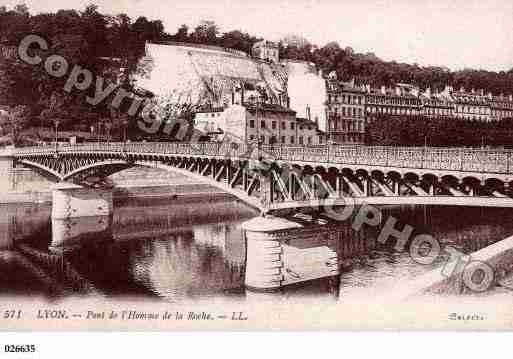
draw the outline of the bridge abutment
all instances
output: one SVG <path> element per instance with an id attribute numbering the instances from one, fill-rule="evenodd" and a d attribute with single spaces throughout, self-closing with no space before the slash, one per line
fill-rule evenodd
<path id="1" fill-rule="evenodd" d="M 14 157 L 11 156 L 9 152 L 4 152 L 0 154 L 0 192 L 10 191 L 14 189 Z"/>
<path id="2" fill-rule="evenodd" d="M 246 222 L 242 226 L 245 236 L 247 252 L 246 257 L 246 268 L 245 285 L 249 290 L 264 291 L 270 291 L 277 290 L 287 285 L 336 276 L 339 274 L 338 259 L 336 252 L 329 248 L 324 242 L 328 236 L 327 229 L 321 229 L 316 225 L 311 229 L 307 229 L 301 224 L 278 217 L 270 216 L 266 217 L 258 217 Z"/>
<path id="3" fill-rule="evenodd" d="M 110 216 L 113 212 L 113 190 L 110 188 L 87 188 L 74 184 L 66 182 L 61 182 L 53 186 L 52 191 L 52 220 L 66 219 L 83 217 L 102 216 Z"/>
<path id="4" fill-rule="evenodd" d="M 246 243 L 247 252 L 246 261 L 245 286 L 249 289 L 260 290 L 274 290 L 278 289 L 282 286 L 283 278 L 283 259 L 282 246 L 280 240 L 280 233 L 297 227 L 294 223 L 277 218 L 258 217 L 249 221 L 245 222 L 242 226 Z"/>

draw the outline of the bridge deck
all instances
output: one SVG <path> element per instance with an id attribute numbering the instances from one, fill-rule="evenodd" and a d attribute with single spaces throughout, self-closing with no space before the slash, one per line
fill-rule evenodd
<path id="1" fill-rule="evenodd" d="M 88 144 L 47 146 L 13 149 L 9 155 L 27 165 L 40 168 L 60 180 L 65 180 L 88 169 L 100 167 L 112 167 L 113 171 L 136 165 L 158 167 L 207 180 L 213 185 L 220 187 L 259 209 L 276 209 L 315 206 L 323 202 L 322 197 L 312 197 L 315 191 L 303 180 L 280 178 L 280 173 L 271 173 L 267 179 L 270 184 L 264 192 L 254 193 L 255 176 L 250 177 L 240 165 L 251 162 L 257 167 L 300 168 L 302 172 L 299 177 L 313 173 L 323 179 L 334 170 L 343 178 L 346 187 L 357 203 L 388 204 L 434 204 L 493 207 L 513 207 L 513 200 L 509 188 L 513 181 L 513 151 L 463 148 L 394 147 L 328 145 L 311 147 L 277 146 L 257 146 L 245 143 L 90 143 Z M 294 181 L 309 199 L 295 198 L 291 193 L 290 180 Z M 435 177 L 439 190 L 433 191 L 430 184 L 419 182 Z M 391 187 L 394 180 L 399 187 L 403 183 L 409 190 L 405 193 Z M 80 163 L 76 164 L 70 162 L 77 157 Z M 278 202 L 274 197 L 278 195 L 282 197 Z M 327 183 L 327 188 L 332 188 L 333 183 Z M 372 193 L 373 185 L 379 192 Z M 237 162 L 239 167 L 232 165 Z M 383 182 L 385 176 L 388 182 Z M 263 199 L 262 194 L 268 197 Z"/>

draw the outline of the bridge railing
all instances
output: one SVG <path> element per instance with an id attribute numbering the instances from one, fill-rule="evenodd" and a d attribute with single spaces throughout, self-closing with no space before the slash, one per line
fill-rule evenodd
<path id="1" fill-rule="evenodd" d="M 58 153 L 89 152 L 120 153 L 178 155 L 209 156 L 239 158 L 256 158 L 261 157 L 287 161 L 295 161 L 321 163 L 346 164 L 391 167 L 492 173 L 513 174 L 513 150 L 497 150 L 458 148 L 363 146 L 359 145 L 330 145 L 306 147 L 300 146 L 279 146 L 266 145 L 258 147 L 250 144 L 232 143 L 172 143 L 132 142 L 130 143 L 90 143 L 73 145 L 67 144 L 59 144 L 57 148 Z M 55 154 L 55 144 L 35 147 L 19 148 L 14 151 L 15 156 L 26 156 L 46 154 Z"/>

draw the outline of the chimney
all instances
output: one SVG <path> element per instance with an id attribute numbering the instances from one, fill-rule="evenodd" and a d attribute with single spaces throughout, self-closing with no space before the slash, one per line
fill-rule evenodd
<path id="1" fill-rule="evenodd" d="M 386 87 L 385 86 L 381 86 L 381 94 L 386 95 Z"/>

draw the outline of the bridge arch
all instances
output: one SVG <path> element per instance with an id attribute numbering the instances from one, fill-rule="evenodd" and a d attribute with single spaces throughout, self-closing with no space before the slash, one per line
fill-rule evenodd
<path id="1" fill-rule="evenodd" d="M 56 171 L 50 168 L 39 163 L 27 160 L 21 160 L 17 162 L 19 163 L 26 167 L 31 169 L 50 181 L 53 182 L 58 182 L 62 181 L 62 176 Z"/>
<path id="2" fill-rule="evenodd" d="M 63 176 L 62 175 L 62 180 L 65 181 L 70 179 L 80 174 L 89 170 L 96 170 L 104 168 L 110 171 L 109 175 L 116 173 L 134 166 L 127 162 L 122 160 L 114 161 L 111 160 L 99 162 L 81 167 L 70 172 Z"/>

